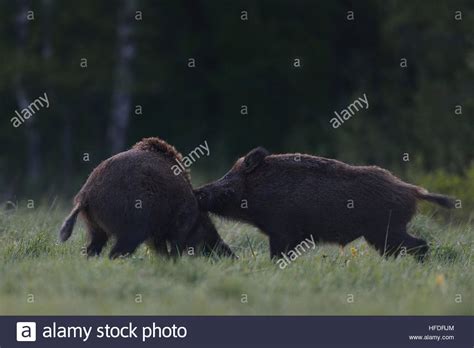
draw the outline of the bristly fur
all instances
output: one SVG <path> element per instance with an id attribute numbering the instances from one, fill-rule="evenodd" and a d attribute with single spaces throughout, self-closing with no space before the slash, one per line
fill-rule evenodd
<path id="1" fill-rule="evenodd" d="M 148 138 L 144 138 L 140 141 L 135 144 L 132 148 L 135 149 L 145 151 L 158 152 L 162 153 L 171 158 L 182 162 L 183 157 L 181 153 L 173 146 L 169 144 L 165 141 L 157 137 L 150 137 Z M 186 169 L 185 174 L 186 179 L 191 183 L 191 177 L 189 169 Z"/>
<path id="2" fill-rule="evenodd" d="M 407 226 L 416 211 L 417 200 L 424 199 L 451 209 L 454 205 L 453 199 L 443 195 L 428 192 L 424 189 L 413 184 L 405 183 L 387 170 L 374 166 L 353 166 L 333 159 L 301 154 L 282 154 L 272 155 L 263 148 L 259 147 L 252 150 L 244 157 L 237 160 L 232 168 L 220 179 L 194 190 L 201 209 L 235 221 L 243 221 L 251 224 L 270 237 L 270 256 L 276 260 L 307 238 L 313 238 L 318 242 L 339 243 L 342 247 L 362 236 L 384 256 L 397 255 L 404 250 L 415 255 L 419 260 L 423 260 L 429 248 L 427 242 L 408 233 Z M 243 200 L 250 203 L 243 209 L 242 204 Z"/>
<path id="3" fill-rule="evenodd" d="M 207 255 L 214 252 L 218 255 L 235 257 L 231 249 L 223 242 L 208 215 L 199 211 L 197 201 L 186 173 L 175 174 L 172 169 L 181 155 L 175 148 L 159 138 L 146 138 L 139 142 L 129 150 L 117 154 L 101 162 L 92 172 L 75 198 L 75 206 L 61 227 L 60 234 L 61 241 L 65 241 L 70 237 L 79 212 L 85 223 L 89 241 L 86 250 L 88 256 L 99 256 L 109 239 L 115 239 L 115 243 L 108 256 L 113 259 L 133 253 L 140 244 L 146 243 L 155 249 L 157 253 L 167 256 L 179 256 L 189 247 L 195 251 Z M 143 206 L 137 207 L 137 198 Z"/>

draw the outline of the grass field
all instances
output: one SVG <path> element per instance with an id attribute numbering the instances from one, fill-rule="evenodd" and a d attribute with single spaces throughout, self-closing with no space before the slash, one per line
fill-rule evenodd
<path id="1" fill-rule="evenodd" d="M 384 260 L 362 240 L 357 240 L 341 254 L 337 246 L 323 245 L 297 259 L 283 270 L 269 260 L 267 239 L 255 229 L 247 225 L 216 221 L 220 233 L 241 258 L 238 260 L 184 257 L 176 261 L 159 258 L 144 246 L 131 257 L 111 262 L 105 255 L 88 260 L 80 253 L 85 244 L 84 228 L 81 223 L 77 224 L 71 240 L 64 244 L 57 243 L 57 230 L 68 211 L 58 207 L 46 209 L 26 209 L 0 213 L 0 315 L 29 314 L 121 314 L 179 315 L 183 314 L 224 315 L 240 314 L 261 315 L 267 314 L 354 315 L 432 315 L 447 314 L 473 315 L 473 275 L 471 263 L 474 224 L 471 220 L 460 224 L 438 224 L 432 217 L 417 215 L 412 224 L 412 232 L 429 240 L 431 247 L 430 258 L 422 265 L 410 257 Z"/>

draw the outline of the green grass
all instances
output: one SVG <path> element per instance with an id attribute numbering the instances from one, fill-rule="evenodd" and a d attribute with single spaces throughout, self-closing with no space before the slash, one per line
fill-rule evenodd
<path id="1" fill-rule="evenodd" d="M 104 256 L 87 260 L 80 252 L 85 245 L 84 227 L 78 223 L 71 239 L 65 244 L 57 243 L 57 231 L 67 211 L 59 208 L 49 209 L 35 208 L 0 213 L 0 315 L 31 314 L 82 314 L 219 315 L 248 314 L 253 315 L 274 314 L 345 315 L 473 315 L 473 276 L 471 261 L 474 226 L 471 222 L 456 224 L 438 224 L 432 217 L 417 215 L 412 224 L 412 232 L 428 239 L 432 247 L 430 258 L 422 265 L 410 257 L 384 260 L 362 240 L 355 241 L 340 254 L 338 247 L 323 245 L 297 259 L 283 270 L 269 260 L 267 239 L 255 229 L 244 224 L 216 221 L 221 235 L 240 256 L 240 260 L 184 257 L 177 261 L 162 259 L 143 246 L 131 257 L 114 261 L 109 260 Z"/>

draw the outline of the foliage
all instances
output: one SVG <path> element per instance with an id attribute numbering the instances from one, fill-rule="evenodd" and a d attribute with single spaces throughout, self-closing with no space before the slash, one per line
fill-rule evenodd
<path id="1" fill-rule="evenodd" d="M 143 106 L 143 115 L 131 114 L 126 143 L 131 145 L 144 136 L 161 136 L 186 154 L 205 139 L 211 146 L 211 158 L 198 162 L 192 170 L 214 177 L 217 171 L 223 172 L 234 159 L 259 144 L 274 152 L 306 152 L 362 164 L 376 164 L 394 170 L 404 170 L 403 153 L 407 152 L 425 170 L 443 169 L 451 173 L 462 173 L 472 158 L 474 123 L 469 119 L 474 110 L 472 91 L 474 50 L 469 35 L 474 10 L 470 0 L 426 2 L 422 1 L 360 1 L 350 4 L 345 1 L 215 1 L 205 0 L 158 2 L 141 0 L 136 5 L 144 20 L 135 22 L 133 38 L 137 51 L 133 64 L 133 105 Z M 96 0 L 35 2 L 23 1 L 0 3 L 0 96 L 0 194 L 4 191 L 7 199 L 35 192 L 70 196 L 94 166 L 111 154 L 106 138 L 112 108 L 111 103 L 117 63 L 117 6 Z M 51 95 L 51 107 L 36 114 L 34 126 L 14 129 L 9 121 L 19 107 L 15 95 L 15 81 L 21 72 L 29 101 L 46 91 Z M 334 112 L 346 106 L 363 93 L 367 94 L 370 106 L 335 131 L 328 123 Z M 41 179 L 29 181 L 28 134 L 33 131 L 39 135 L 39 159 L 42 164 Z M 24 54 L 20 55 L 17 25 L 20 3 L 26 2 L 35 15 L 35 20 L 28 22 Z M 46 59 L 43 49 L 50 39 L 51 55 Z M 190 57 L 197 59 L 196 69 L 187 68 Z M 463 21 L 454 21 L 454 13 L 462 10 Z M 248 105 L 249 115 L 240 115 L 241 105 Z M 79 66 L 82 57 L 88 58 L 87 70 Z M 294 58 L 301 58 L 302 68 L 292 66 Z M 348 10 L 354 11 L 355 21 L 347 21 Z M 248 22 L 240 19 L 242 10 L 248 11 Z M 454 114 L 456 105 L 462 105 L 463 115 Z M 90 153 L 91 162 L 83 162 L 84 152 Z M 407 58 L 407 69 L 400 66 L 401 58 Z M 47 2 L 52 6 L 50 17 L 44 7 Z"/>

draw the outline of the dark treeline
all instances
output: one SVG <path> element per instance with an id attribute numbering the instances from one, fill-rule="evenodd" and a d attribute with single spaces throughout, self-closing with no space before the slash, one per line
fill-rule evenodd
<path id="1" fill-rule="evenodd" d="M 273 152 L 305 152 L 339 159 L 353 163 L 381 165 L 400 173 L 410 166 L 426 171 L 442 168 L 460 174 L 472 161 L 474 128 L 472 117 L 474 106 L 474 54 L 472 29 L 474 10 L 472 1 L 211 1 L 98 1 L 20 0 L 0 2 L 0 109 L 1 115 L 0 192 L 7 200 L 30 191 L 73 193 L 93 167 L 106 157 L 127 147 L 146 136 L 161 136 L 185 154 L 207 140 L 212 155 L 195 163 L 191 171 L 215 179 L 238 156 L 261 144 Z M 370 107 L 358 112 L 335 130 L 329 119 L 365 93 Z M 17 128 L 11 123 L 14 116 L 45 92 L 51 105 L 40 109 Z M 403 162 L 403 154 L 409 154 L 409 162 Z"/>

